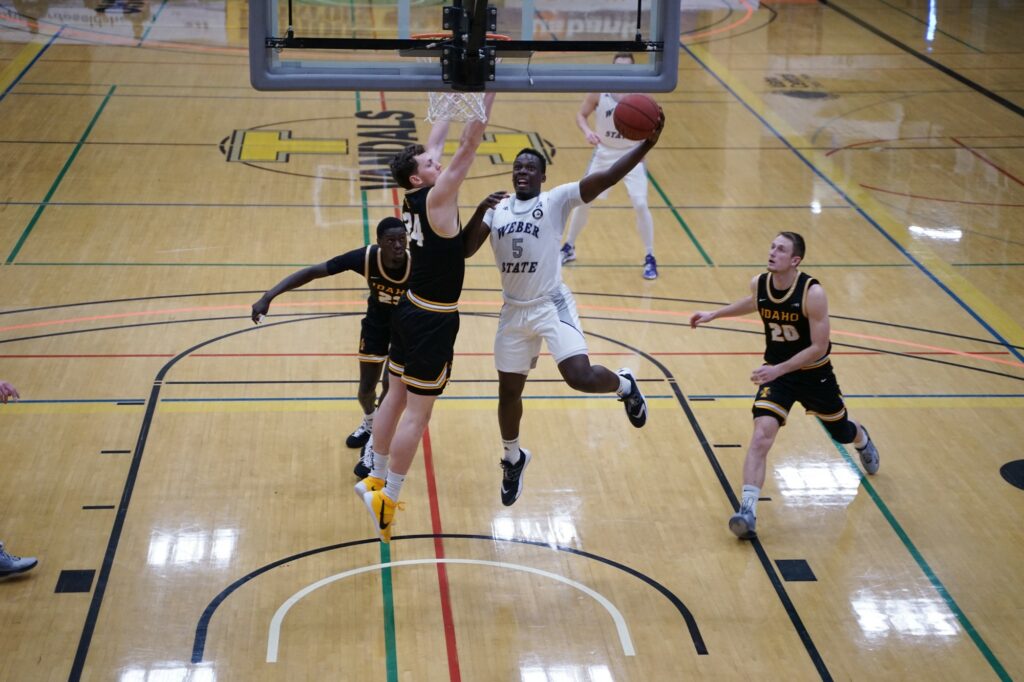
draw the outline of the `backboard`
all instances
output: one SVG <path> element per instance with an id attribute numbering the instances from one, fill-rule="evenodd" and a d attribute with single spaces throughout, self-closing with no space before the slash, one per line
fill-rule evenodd
<path id="1" fill-rule="evenodd" d="M 481 14 L 484 2 L 451 0 L 250 0 L 250 69 L 252 86 L 261 90 L 372 90 L 396 91 L 465 90 L 577 92 L 668 92 L 676 86 L 679 43 L 680 0 L 491 0 L 487 17 Z M 451 60 L 468 44 L 473 68 L 491 69 L 467 86 L 465 77 L 452 72 Z M 632 52 L 636 63 L 612 64 L 615 53 Z M 484 32 L 501 36 L 484 38 Z"/>

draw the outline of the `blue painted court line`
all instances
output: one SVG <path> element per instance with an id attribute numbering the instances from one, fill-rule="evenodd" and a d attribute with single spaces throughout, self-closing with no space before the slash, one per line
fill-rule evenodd
<path id="1" fill-rule="evenodd" d="M 811 170 L 814 175 L 820 178 L 835 191 L 906 258 L 911 262 L 927 277 L 972 317 L 1018 360 L 1024 362 L 1024 356 L 1007 340 L 943 282 L 905 248 L 829 177 L 800 152 L 796 147 L 736 92 L 716 73 L 706 64 L 687 46 L 681 42 L 680 47 L 713 78 L 739 101 L 747 110 L 754 117 L 792 151 L 795 156 Z"/>
<path id="2" fill-rule="evenodd" d="M 25 75 L 55 41 L 65 27 L 61 25 L 57 32 L 52 35 L 47 43 L 43 47 L 33 58 L 12 81 L 4 91 L 0 95 L 1 102 L 13 88 Z"/>
<path id="3" fill-rule="evenodd" d="M 154 15 L 149 25 L 140 39 L 135 47 L 141 47 L 148 36 L 151 30 L 159 18 L 167 3 L 167 0 L 162 0 L 161 4 L 157 11 Z"/>

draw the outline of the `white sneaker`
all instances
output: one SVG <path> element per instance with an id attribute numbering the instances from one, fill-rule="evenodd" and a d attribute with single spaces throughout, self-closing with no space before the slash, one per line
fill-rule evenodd
<path id="1" fill-rule="evenodd" d="M 8 553 L 5 548 L 4 544 L 0 541 L 0 577 L 4 577 L 28 571 L 35 567 L 38 563 L 37 559 L 33 557 L 19 557 Z"/>

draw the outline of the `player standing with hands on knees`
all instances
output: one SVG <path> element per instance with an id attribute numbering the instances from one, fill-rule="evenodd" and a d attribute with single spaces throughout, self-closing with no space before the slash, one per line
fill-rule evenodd
<path id="1" fill-rule="evenodd" d="M 802 236 L 794 232 L 781 232 L 772 241 L 769 252 L 767 272 L 757 276 L 750 283 L 751 295 L 715 311 L 694 313 L 689 320 L 693 328 L 722 317 L 738 316 L 757 312 L 763 320 L 766 343 L 763 365 L 753 370 L 750 380 L 759 387 L 753 403 L 754 430 L 744 463 L 741 507 L 729 520 L 729 529 L 742 540 L 756 537 L 756 505 L 765 479 L 767 455 L 793 404 L 799 400 L 809 414 L 816 416 L 835 441 L 845 444 L 853 443 L 868 475 L 879 470 L 879 454 L 866 429 L 849 418 L 829 358 L 831 347 L 827 298 L 824 289 L 816 279 L 797 270 L 805 254 L 805 243 Z"/>
<path id="2" fill-rule="evenodd" d="M 586 174 L 593 173 L 610 168 L 613 163 L 639 144 L 636 140 L 624 137 L 614 124 L 614 113 L 618 103 L 627 95 L 612 93 L 589 93 L 585 97 L 576 116 L 576 122 L 588 143 L 595 147 Z M 648 182 L 645 164 L 641 162 L 630 169 L 623 181 L 636 215 L 636 228 L 645 249 L 643 277 L 650 280 L 656 279 L 658 275 L 656 260 L 654 254 L 654 233 L 653 218 L 648 206 Z M 561 256 L 563 265 L 576 260 L 575 243 L 589 216 L 589 205 L 585 204 L 574 211 L 565 241 L 561 248 Z M 634 56 L 629 53 L 617 53 L 612 60 L 616 64 L 635 64 Z M 589 126 L 588 119 L 592 114 L 594 118 L 594 130 Z M 607 198 L 607 189 L 596 198 L 603 199 Z"/>
<path id="3" fill-rule="evenodd" d="M 466 249 L 471 256 L 489 236 L 501 277 L 504 303 L 501 309 L 495 341 L 495 362 L 499 378 L 498 416 L 503 448 L 501 498 L 506 507 L 518 500 L 523 488 L 523 474 L 532 454 L 519 445 L 520 423 L 523 412 L 522 396 L 528 374 L 536 365 L 543 339 L 566 383 L 575 390 L 588 393 L 617 393 L 633 426 L 642 428 L 647 418 L 647 404 L 630 369 L 624 368 L 617 373 L 591 363 L 572 293 L 562 281 L 559 241 L 570 210 L 584 206 L 631 172 L 657 143 L 664 124 L 664 115 L 659 111 L 658 121 L 647 137 L 606 169 L 590 173 L 577 182 L 560 185 L 543 193 L 541 187 L 546 178 L 546 159 L 537 149 L 522 149 L 514 160 L 512 172 L 514 196 L 493 193 L 483 201 L 466 229 Z"/>

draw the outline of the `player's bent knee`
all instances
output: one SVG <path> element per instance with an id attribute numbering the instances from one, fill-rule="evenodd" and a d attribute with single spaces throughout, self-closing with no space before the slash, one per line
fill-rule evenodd
<path id="1" fill-rule="evenodd" d="M 821 421 L 825 428 L 833 439 L 842 444 L 848 444 L 855 441 L 857 432 L 857 426 L 849 419 L 845 416 L 843 419 L 831 422 Z"/>

